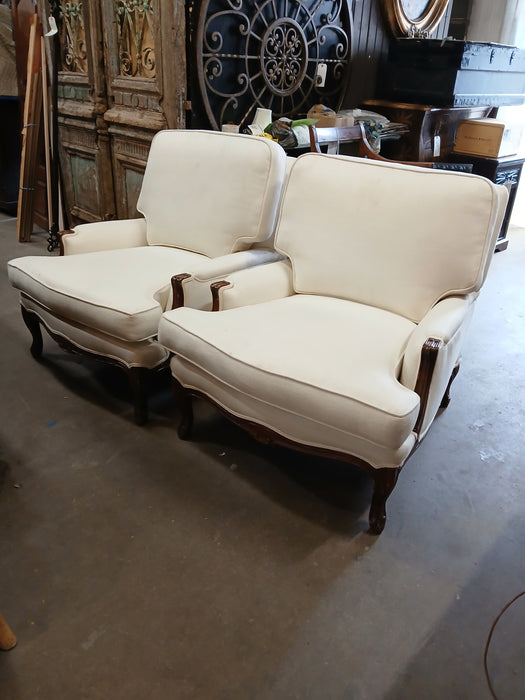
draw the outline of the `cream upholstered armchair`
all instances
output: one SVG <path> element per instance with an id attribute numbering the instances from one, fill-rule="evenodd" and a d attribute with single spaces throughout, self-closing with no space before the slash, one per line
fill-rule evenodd
<path id="1" fill-rule="evenodd" d="M 291 170 L 276 231 L 276 248 L 289 259 L 232 274 L 226 281 L 214 284 L 215 312 L 181 308 L 163 314 L 159 328 L 159 341 L 172 352 L 171 369 L 182 414 L 178 435 L 186 439 L 190 434 L 192 421 L 191 396 L 206 397 L 256 438 L 354 463 L 372 473 L 374 487 L 369 519 L 371 533 L 381 533 L 386 520 L 386 501 L 396 483 L 401 468 L 427 432 L 440 406 L 447 404 L 449 385 L 458 368 L 461 347 L 477 295 L 486 277 L 507 196 L 505 189 L 477 176 L 314 153 L 298 157 Z"/>
<path id="2" fill-rule="evenodd" d="M 267 139 L 207 131 L 166 130 L 158 133 L 153 139 L 138 203 L 142 218 L 80 225 L 63 237 L 64 256 L 58 257 L 25 256 L 9 261 L 8 270 L 11 284 L 19 290 L 23 317 L 33 337 L 31 352 L 37 358 L 42 352 L 41 325 L 66 349 L 88 354 L 123 367 L 129 372 L 134 396 L 135 420 L 139 424 L 147 420 L 146 379 L 148 371 L 167 365 L 168 351 L 156 342 L 158 325 L 162 312 L 181 302 L 182 284 L 194 271 L 206 276 L 209 282 L 232 271 L 280 258 L 271 245 L 286 169 L 286 155 L 279 146 Z M 206 306 L 208 299 L 197 295 L 193 302 Z"/>

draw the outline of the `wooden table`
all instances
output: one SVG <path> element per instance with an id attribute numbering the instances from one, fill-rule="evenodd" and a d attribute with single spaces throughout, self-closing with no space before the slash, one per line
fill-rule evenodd
<path id="1" fill-rule="evenodd" d="M 365 101 L 363 105 L 364 109 L 371 110 L 383 115 L 393 122 L 406 124 L 409 128 L 409 133 L 401 135 L 397 141 L 383 141 L 381 148 L 381 154 L 390 159 L 402 161 L 446 161 L 454 146 L 457 127 L 461 120 L 483 118 L 488 116 L 492 108 L 488 106 L 464 107 L 439 107 L 430 105 L 406 103 L 375 99 Z"/>

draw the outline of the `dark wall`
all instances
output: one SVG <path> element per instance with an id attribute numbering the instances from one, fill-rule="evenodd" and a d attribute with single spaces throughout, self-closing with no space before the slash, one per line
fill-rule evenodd
<path id="1" fill-rule="evenodd" d="M 381 8 L 382 0 L 353 0 L 352 5 L 354 21 L 354 55 L 352 63 L 352 71 L 343 107 L 348 108 L 359 107 L 363 100 L 382 96 L 376 94 L 376 89 L 378 74 L 381 69 L 381 64 L 386 58 L 390 36 L 389 30 L 383 18 Z M 452 2 L 449 6 L 442 20 L 433 34 L 431 38 L 446 38 L 448 31 Z"/>
<path id="2" fill-rule="evenodd" d="M 346 93 L 341 106 L 345 108 L 355 108 L 360 106 L 364 100 L 382 96 L 377 93 L 378 76 L 381 72 L 381 65 L 387 55 L 390 37 L 389 30 L 383 18 L 382 9 L 383 0 L 338 0 L 338 2 L 323 2 L 327 5 L 339 10 L 346 2 L 353 15 L 353 54 L 350 76 Z M 209 128 L 210 122 L 209 117 L 206 113 L 198 77 L 198 68 L 201 60 L 198 31 L 199 17 L 211 7 L 205 0 L 186 0 L 187 50 L 188 83 L 187 94 L 192 106 L 187 122 L 189 128 Z M 450 19 L 452 0 L 445 15 L 433 35 L 436 39 L 446 37 Z M 218 18 L 221 4 L 232 8 L 234 4 L 231 0 L 213 0 L 214 12 Z M 242 48 L 244 39 L 236 34 L 236 30 L 231 34 Z M 226 23 L 223 33 L 226 38 L 232 31 Z M 265 2 L 253 4 L 253 14 Z M 276 0 L 276 4 L 280 7 L 286 6 L 285 0 Z M 339 101 L 341 94 L 339 85 L 335 93 Z M 222 97 L 221 91 L 217 88 L 216 94 Z M 250 7 L 250 1 L 246 0 L 245 6 Z M 317 3 L 304 3 L 319 7 Z M 317 97 L 312 94 L 312 99 L 323 99 Z M 226 71 L 221 79 L 225 81 Z M 232 49 L 232 57 L 237 52 Z"/>

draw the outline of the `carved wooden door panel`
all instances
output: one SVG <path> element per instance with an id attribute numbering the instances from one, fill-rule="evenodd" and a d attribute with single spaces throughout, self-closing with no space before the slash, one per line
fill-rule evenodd
<path id="1" fill-rule="evenodd" d="M 64 203 L 70 226 L 83 222 L 114 218 L 116 213 L 114 197 L 109 141 L 103 116 L 107 108 L 106 87 L 102 61 L 99 48 L 102 42 L 102 28 L 96 2 L 51 3 L 59 8 L 59 36 L 60 52 L 57 58 L 58 68 L 58 108 L 59 154 L 61 166 Z M 49 18 L 45 17 L 44 27 L 49 26 Z"/>
<path id="2" fill-rule="evenodd" d="M 160 129 L 184 127 L 185 71 L 184 0 L 97 0 L 48 3 L 40 0 L 41 12 L 47 27 L 50 10 L 57 9 L 60 44 L 58 94 L 59 149 L 65 204 L 71 224 L 115 218 L 137 217 L 136 204 L 152 136 Z"/>
<path id="3" fill-rule="evenodd" d="M 180 128 L 185 126 L 184 102 L 186 90 L 184 0 L 115 0 L 111 3 L 100 0 L 105 41 L 105 59 L 109 109 L 103 114 L 111 146 L 116 210 L 119 218 L 136 216 L 136 205 L 151 139 L 156 132 L 165 128 Z"/>

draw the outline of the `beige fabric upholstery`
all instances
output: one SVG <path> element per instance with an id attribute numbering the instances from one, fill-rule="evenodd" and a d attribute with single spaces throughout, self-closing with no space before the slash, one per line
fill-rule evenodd
<path id="1" fill-rule="evenodd" d="M 128 369 L 137 368 L 154 369 L 167 361 L 169 357 L 169 352 L 157 342 L 156 337 L 136 341 L 122 340 L 71 320 L 63 318 L 55 313 L 51 313 L 32 299 L 22 298 L 22 304 L 25 309 L 37 315 L 40 320 L 56 339 L 60 338 L 70 342 L 81 351 L 91 353 L 122 365 Z"/>
<path id="2" fill-rule="evenodd" d="M 210 303 L 209 282 L 232 271 L 282 257 L 273 250 L 248 250 L 231 255 L 227 254 L 268 238 L 273 234 L 287 163 L 285 152 L 276 144 L 266 139 L 215 132 L 174 130 L 159 132 L 153 139 L 139 202 L 144 219 L 103 222 L 79 225 L 73 233 L 64 236 L 65 257 L 28 256 L 15 259 L 8 264 L 9 277 L 12 284 L 47 312 L 120 340 L 135 342 L 155 337 L 161 313 L 171 306 L 171 277 L 175 274 L 196 272 L 206 277 L 206 298 L 194 300 L 203 306 Z"/>
<path id="3" fill-rule="evenodd" d="M 427 338 L 432 338 L 442 341 L 442 345 L 434 371 L 424 419 L 419 434 L 420 440 L 425 435 L 438 410 L 452 371 L 458 359 L 474 308 L 474 304 L 477 294 L 473 294 L 463 297 L 451 296 L 437 303 L 417 326 L 411 336 L 404 355 L 400 380 L 403 385 L 411 389 L 415 389 L 423 345 Z"/>
<path id="4" fill-rule="evenodd" d="M 187 278 L 181 281 L 182 292 L 184 299 L 184 305 L 193 308 L 211 311 L 212 306 L 212 298 L 209 286 L 215 281 L 221 281 L 227 276 L 229 280 L 231 275 L 241 271 L 252 270 L 257 267 L 283 259 L 283 256 L 273 249 L 261 248 L 254 248 L 249 250 L 235 253 L 217 258 L 211 261 L 207 258 L 202 266 L 193 268 Z"/>
<path id="5" fill-rule="evenodd" d="M 243 394 L 248 402 L 245 418 L 256 419 L 287 437 L 310 445 L 343 450 L 354 436 L 364 442 L 362 459 L 371 459 L 370 450 L 375 451 L 377 466 L 392 465 L 392 454 L 411 449 L 415 439 L 411 434 L 419 406 L 418 396 L 398 383 L 397 378 L 407 340 L 414 329 L 414 323 L 389 312 L 338 299 L 305 295 L 294 295 L 287 298 L 212 314 L 186 308 L 169 312 L 163 316 L 159 329 L 159 341 L 177 351 L 172 367 L 178 378 L 181 358 L 191 363 L 237 394 Z M 268 414 L 265 421 L 249 413 L 249 401 L 252 397 L 266 406 Z M 282 422 L 275 426 L 274 410 L 280 411 Z M 327 428 L 332 440 L 327 441 Z"/>
<path id="6" fill-rule="evenodd" d="M 235 272 L 227 276 L 228 285 L 220 287 L 218 291 L 219 309 L 225 310 L 241 306 L 260 303 L 289 296 L 294 294 L 291 264 L 287 258 L 279 261 Z"/>
<path id="7" fill-rule="evenodd" d="M 9 276 L 12 284 L 49 311 L 58 315 L 122 340 L 137 341 L 156 336 L 161 313 L 165 310 L 171 288 L 170 279 L 173 272 L 189 269 L 201 263 L 203 256 L 175 248 L 148 246 L 134 248 L 96 252 L 70 256 L 46 258 L 35 256 L 15 259 L 9 263 Z"/>
<path id="8" fill-rule="evenodd" d="M 289 259 L 234 273 L 219 293 L 222 310 L 214 314 L 186 308 L 164 313 L 159 326 L 159 341 L 174 354 L 171 363 L 172 374 L 185 388 L 204 393 L 235 416 L 260 425 L 303 446 L 317 447 L 359 458 L 375 471 L 401 467 L 434 419 L 459 356 L 474 303 L 487 272 L 506 203 L 505 189 L 477 176 L 309 153 L 294 163 L 285 191 L 275 239 L 278 250 Z M 416 392 L 423 346 L 430 337 L 437 351 L 436 364 L 424 396 Z"/>
<path id="9" fill-rule="evenodd" d="M 282 148 L 268 139 L 209 131 L 161 131 L 154 137 L 137 207 L 147 219 L 147 239 L 149 244 L 175 246 L 213 257 L 224 255 L 248 248 L 255 243 L 268 239 L 273 232 L 286 165 L 286 155 Z"/>
<path id="10" fill-rule="evenodd" d="M 8 262 L 8 274 L 12 285 L 20 291 L 24 318 L 33 336 L 32 352 L 39 354 L 42 346 L 37 318 L 53 336 L 66 340 L 77 350 L 88 352 L 128 368 L 153 368 L 166 362 L 169 353 L 155 341 L 161 314 L 172 306 L 171 278 L 176 275 L 197 273 L 207 280 L 193 301 L 203 308 L 209 308 L 211 301 L 210 282 L 233 271 L 282 258 L 273 248 L 263 249 L 273 236 L 287 167 L 287 156 L 278 144 L 258 137 L 201 131 L 170 130 L 159 133 L 153 138 L 138 205 L 143 218 L 83 224 L 63 237 L 64 256 L 26 256 Z M 142 420 L 145 411 L 139 410 L 135 413 Z"/>
<path id="11" fill-rule="evenodd" d="M 276 238 L 276 248 L 293 261 L 295 292 L 336 296 L 383 308 L 418 322 L 443 295 L 465 294 L 479 289 L 486 273 L 486 254 L 493 237 L 498 195 L 492 183 L 477 176 L 336 156 L 328 158 L 311 153 L 300 157 L 294 167 L 287 187 Z"/>
<path id="12" fill-rule="evenodd" d="M 110 221 L 80 224 L 73 231 L 62 234 L 62 242 L 64 250 L 64 255 L 69 255 L 123 248 L 138 247 L 147 245 L 146 230 L 146 221 L 143 217 L 139 219 L 115 220 Z"/>
<path id="13" fill-rule="evenodd" d="M 227 276 L 228 280 L 232 280 L 232 275 L 250 269 L 256 276 L 255 267 L 280 260 L 286 260 L 286 257 L 275 250 L 275 229 L 271 236 L 262 242 L 256 242 L 249 251 L 237 252 L 235 256 L 229 255 L 217 258 L 213 264 L 206 264 L 196 270 L 181 282 L 184 299 L 184 305 L 194 308 L 211 311 L 212 303 L 210 292 L 210 284 L 214 281 L 218 281 Z M 296 159 L 286 155 L 285 164 L 285 169 L 281 191 L 281 197 L 291 169 Z M 246 295 L 245 282 L 243 286 L 243 294 Z M 245 295 L 245 303 L 249 303 Z"/>

